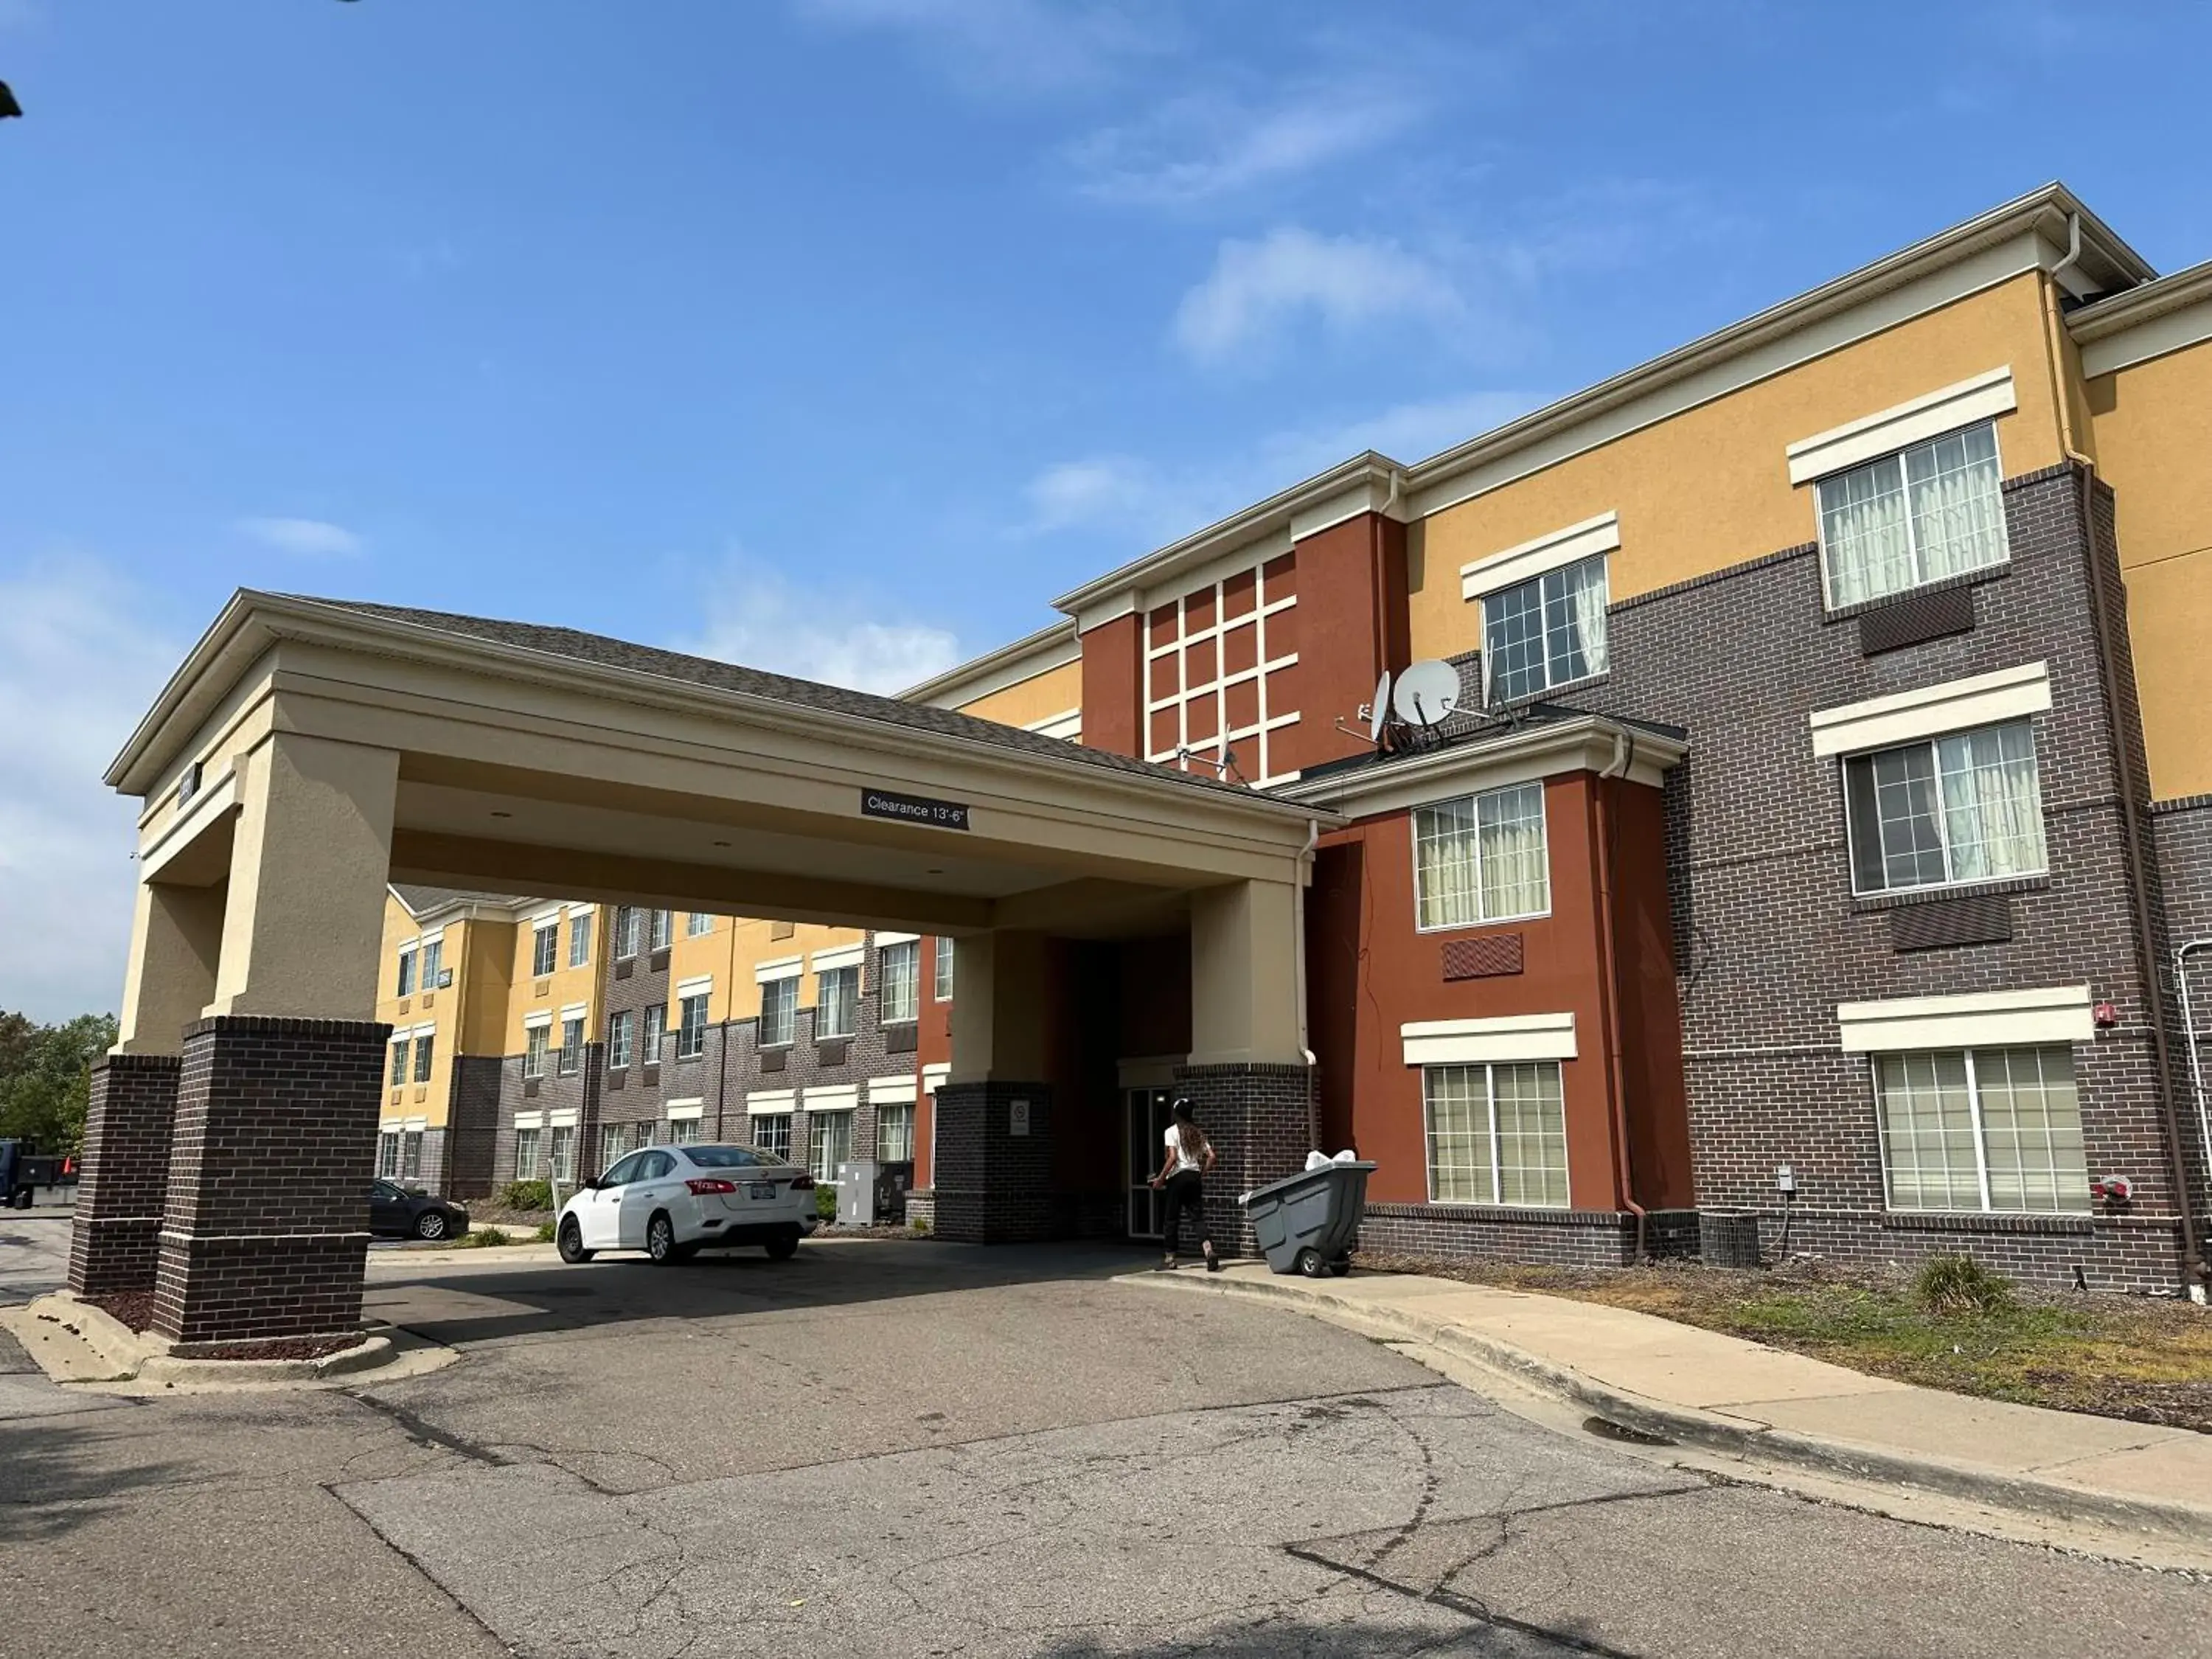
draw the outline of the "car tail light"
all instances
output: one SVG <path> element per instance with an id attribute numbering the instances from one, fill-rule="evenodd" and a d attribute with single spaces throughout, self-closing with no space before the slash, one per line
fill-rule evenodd
<path id="1" fill-rule="evenodd" d="M 734 1194 L 737 1189 L 734 1182 L 720 1178 L 702 1177 L 688 1179 L 685 1183 L 690 1191 L 696 1195 L 726 1194 Z"/>
<path id="2" fill-rule="evenodd" d="M 815 1190 L 816 1183 L 811 1175 L 801 1175 L 792 1182 L 791 1188 L 793 1192 Z"/>

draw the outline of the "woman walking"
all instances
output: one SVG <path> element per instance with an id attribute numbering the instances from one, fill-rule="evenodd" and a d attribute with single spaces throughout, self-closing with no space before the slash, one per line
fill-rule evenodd
<path id="1" fill-rule="evenodd" d="M 1188 1100 L 1179 1097 L 1171 1104 L 1172 1121 L 1164 1133 L 1165 1154 L 1160 1172 L 1152 1178 L 1151 1186 L 1165 1193 L 1164 1269 L 1176 1267 L 1182 1213 L 1187 1207 L 1194 1218 L 1194 1227 L 1208 1272 L 1220 1271 L 1221 1265 L 1206 1221 L 1203 1203 L 1203 1175 L 1215 1164 L 1215 1150 L 1193 1120 Z"/>

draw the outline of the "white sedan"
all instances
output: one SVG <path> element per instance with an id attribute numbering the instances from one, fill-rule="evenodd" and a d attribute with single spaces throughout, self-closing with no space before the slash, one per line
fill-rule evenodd
<path id="1" fill-rule="evenodd" d="M 685 1260 L 704 1249 L 761 1244 L 773 1259 L 789 1259 L 817 1223 L 816 1183 L 807 1171 L 761 1149 L 732 1145 L 654 1146 L 633 1152 L 580 1188 L 562 1207 L 555 1232 L 559 1253 L 569 1263 L 586 1262 L 599 1250 L 641 1249 L 659 1264 Z"/>

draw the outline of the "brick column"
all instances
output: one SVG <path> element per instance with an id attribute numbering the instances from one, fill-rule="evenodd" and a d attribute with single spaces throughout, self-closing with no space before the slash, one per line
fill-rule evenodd
<path id="1" fill-rule="evenodd" d="M 940 1239 L 969 1243 L 1034 1242 L 1051 1237 L 1053 1201 L 1049 1090 L 1044 1084 L 994 1082 L 941 1084 L 936 1092 L 936 1169 L 933 1184 L 933 1234 Z M 1026 1103 L 1026 1134 L 1015 1134 L 1018 1103 Z"/>
<path id="2" fill-rule="evenodd" d="M 154 1289 L 181 1066 L 177 1055 L 125 1053 L 106 1056 L 92 1070 L 82 1156 L 82 1170 L 76 1197 L 69 1270 L 69 1288 L 79 1296 L 91 1297 Z"/>
<path id="3" fill-rule="evenodd" d="M 1251 1188 L 1300 1171 L 1311 1146 L 1314 1085 L 1313 1068 L 1305 1065 L 1226 1064 L 1181 1066 L 1175 1071 L 1175 1090 L 1191 1101 L 1193 1115 L 1216 1151 L 1217 1163 L 1206 1182 L 1206 1212 L 1218 1250 L 1226 1255 L 1255 1255 L 1256 1241 L 1237 1198 Z"/>
<path id="4" fill-rule="evenodd" d="M 373 1164 L 389 1027 L 380 1023 L 242 1015 L 207 1018 L 187 1029 L 177 1096 L 174 1133 L 159 1255 L 154 1330 L 180 1344 L 240 1343 L 357 1330 L 367 1247 L 366 1182 Z"/>

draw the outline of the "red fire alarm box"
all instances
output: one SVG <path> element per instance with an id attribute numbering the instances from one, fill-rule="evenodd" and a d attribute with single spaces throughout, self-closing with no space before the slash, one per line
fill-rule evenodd
<path id="1" fill-rule="evenodd" d="M 2095 1026 L 2100 1029 L 2110 1029 L 2118 1024 L 2118 1012 L 2116 1004 L 2108 1000 L 2096 1002 L 2093 1006 L 2093 1020 Z"/>

